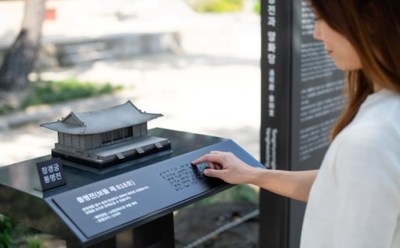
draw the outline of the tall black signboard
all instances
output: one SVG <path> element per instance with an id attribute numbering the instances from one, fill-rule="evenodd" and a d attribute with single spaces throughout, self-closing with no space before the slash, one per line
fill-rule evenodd
<path id="1" fill-rule="evenodd" d="M 334 63 L 325 52 L 323 43 L 313 39 L 314 16 L 306 3 L 300 0 L 264 0 L 262 4 L 262 59 L 261 66 L 262 76 L 261 137 L 261 161 L 271 169 L 294 170 L 300 170 L 315 169 L 319 167 L 329 142 L 329 135 L 331 128 L 343 107 L 343 73 L 337 69 Z M 262 190 L 260 199 L 261 206 L 260 247 L 299 247 L 301 228 L 305 208 L 305 204 L 294 201 L 290 201 L 274 194 Z"/>

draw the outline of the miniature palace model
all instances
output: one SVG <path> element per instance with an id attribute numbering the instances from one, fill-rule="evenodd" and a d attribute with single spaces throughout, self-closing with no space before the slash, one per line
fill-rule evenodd
<path id="1" fill-rule="evenodd" d="M 101 110 L 78 113 L 72 112 L 62 119 L 55 122 L 43 123 L 41 126 L 58 132 L 58 142 L 52 150 L 52 155 L 69 161 L 83 163 L 90 166 L 100 168 L 116 164 L 129 159 L 142 157 L 146 155 L 171 149 L 171 145 L 168 139 L 148 135 L 147 122 L 158 117 L 162 116 L 162 114 L 145 113 L 138 109 L 132 102 L 129 101 L 124 104 Z"/>

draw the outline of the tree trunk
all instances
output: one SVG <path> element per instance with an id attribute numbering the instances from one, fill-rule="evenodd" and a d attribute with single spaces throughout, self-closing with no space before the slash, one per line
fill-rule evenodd
<path id="1" fill-rule="evenodd" d="M 28 83 L 28 75 L 32 70 L 39 51 L 40 45 L 42 25 L 43 24 L 45 8 L 45 0 L 25 0 L 24 17 L 22 24 L 21 30 L 13 44 L 6 54 L 0 69 L 0 90 L 10 91 L 20 89 L 26 87 Z"/>

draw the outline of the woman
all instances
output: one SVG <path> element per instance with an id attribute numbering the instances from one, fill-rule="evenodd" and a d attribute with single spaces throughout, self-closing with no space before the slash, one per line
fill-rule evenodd
<path id="1" fill-rule="evenodd" d="M 319 170 L 298 172 L 265 170 L 249 166 L 230 153 L 214 151 L 192 162 L 195 164 L 207 161 L 210 168 L 204 171 L 205 175 L 220 178 L 229 183 L 236 184 L 246 183 L 255 185 L 290 198 L 308 202 L 302 229 L 301 246 L 306 248 L 345 247 L 357 248 L 380 247 L 400 247 L 400 44 L 400 0 L 309 0 L 317 18 L 314 36 L 325 44 L 326 50 L 334 60 L 338 68 L 347 72 L 346 92 L 348 99 L 348 104 L 332 131 L 332 141 Z"/>

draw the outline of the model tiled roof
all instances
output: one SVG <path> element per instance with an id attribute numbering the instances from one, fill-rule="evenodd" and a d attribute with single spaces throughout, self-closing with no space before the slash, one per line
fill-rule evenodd
<path id="1" fill-rule="evenodd" d="M 83 135 L 86 134 L 94 134 L 107 132 L 147 122 L 158 117 L 162 116 L 162 114 L 155 114 L 143 112 L 135 106 L 132 102 L 129 101 L 123 104 L 110 108 L 101 110 L 78 113 L 71 112 L 71 113 L 61 120 L 54 122 L 44 123 L 40 126 L 62 133 Z"/>

